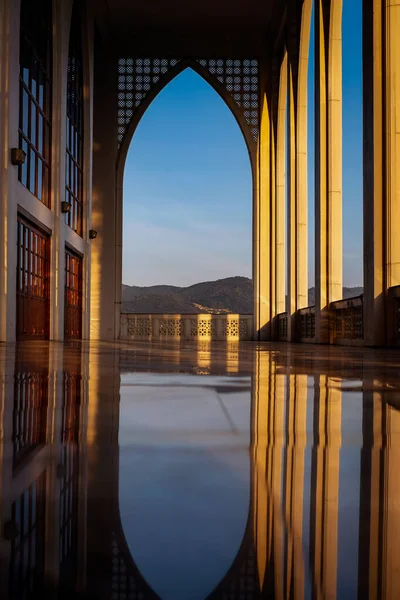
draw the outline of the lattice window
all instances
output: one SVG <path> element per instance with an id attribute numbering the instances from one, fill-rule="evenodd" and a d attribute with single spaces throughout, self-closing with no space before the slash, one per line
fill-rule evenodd
<path id="1" fill-rule="evenodd" d="M 83 259 L 71 251 L 66 249 L 65 254 L 65 278 L 64 309 L 64 334 L 66 339 L 70 339 L 75 338 L 80 339 L 82 335 L 82 297 L 83 275 Z"/>
<path id="2" fill-rule="evenodd" d="M 51 99 L 52 79 L 52 0 L 22 0 L 20 14 L 20 95 L 19 118 L 19 146 L 26 154 L 26 161 L 18 170 L 19 179 L 23 185 L 33 193 L 41 202 L 50 207 L 50 179 L 52 103 Z"/>
<path id="3" fill-rule="evenodd" d="M 79 2 L 75 0 L 73 9 L 70 34 L 67 79 L 67 121 L 66 126 L 67 130 L 66 143 L 66 200 L 70 205 L 70 210 L 65 216 L 66 223 L 78 234 L 82 236 L 83 198 L 83 152 L 84 148 L 83 135 L 83 111 L 84 105 L 83 82 L 83 68 L 81 34 L 81 20 Z"/>
<path id="4" fill-rule="evenodd" d="M 198 338 L 207 337 L 216 337 L 216 328 L 215 321 L 207 319 L 191 319 L 190 328 L 190 333 L 191 337 L 200 337 Z"/>
<path id="5" fill-rule="evenodd" d="M 139 107 L 154 85 L 158 83 L 159 79 L 175 66 L 180 60 L 173 58 L 120 58 L 118 62 L 118 142 L 120 144 L 132 118 L 135 110 Z"/>
<path id="6" fill-rule="evenodd" d="M 182 334 L 182 321 L 179 319 L 164 319 L 166 320 L 161 320 L 159 328 L 159 336 L 165 336 L 180 337 Z"/>
<path id="7" fill-rule="evenodd" d="M 248 336 L 248 324 L 246 320 L 242 320 L 239 318 L 234 319 L 230 319 L 222 322 L 222 334 L 224 338 L 230 338 L 234 337 L 240 339 L 242 339 Z"/>
<path id="8" fill-rule="evenodd" d="M 135 317 L 128 320 L 128 325 L 127 329 L 128 331 L 128 335 L 136 337 L 151 337 L 152 333 L 152 320 L 148 318 L 139 318 Z"/>
<path id="9" fill-rule="evenodd" d="M 254 140 L 257 141 L 259 129 L 259 65 L 257 59 L 198 59 L 200 65 L 208 70 L 226 89 L 230 94 L 243 115 L 248 125 Z"/>
<path id="10" fill-rule="evenodd" d="M 135 112 L 160 79 L 181 61 L 176 58 L 119 58 L 118 63 L 118 141 L 120 145 Z M 248 125 L 254 141 L 258 140 L 259 126 L 259 65 L 257 59 L 199 59 L 195 61 L 222 85 L 232 97 Z M 190 67 L 190 60 L 186 65 Z"/>

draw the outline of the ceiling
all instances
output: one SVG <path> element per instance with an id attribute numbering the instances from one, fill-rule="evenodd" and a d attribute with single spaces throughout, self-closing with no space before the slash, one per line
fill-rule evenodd
<path id="1" fill-rule="evenodd" d="M 113 45 L 114 51 L 121 56 L 135 55 L 194 56 L 260 55 L 272 32 L 279 28 L 286 3 L 282 0 L 196 0 L 168 0 L 90 0 L 97 24 L 104 38 Z"/>

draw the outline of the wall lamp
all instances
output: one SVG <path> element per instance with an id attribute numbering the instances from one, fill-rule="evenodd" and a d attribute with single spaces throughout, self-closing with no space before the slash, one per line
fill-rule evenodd
<path id="1" fill-rule="evenodd" d="M 90 230 L 89 231 L 89 239 L 95 239 L 97 236 L 97 231 L 92 229 Z"/>
<path id="2" fill-rule="evenodd" d="M 19 148 L 12 148 L 11 151 L 11 163 L 16 166 L 21 166 L 25 163 L 26 159 L 26 152 Z"/>
<path id="3" fill-rule="evenodd" d="M 62 201 L 61 204 L 61 212 L 64 213 L 69 213 L 71 209 L 71 205 L 70 203 L 66 201 Z"/>

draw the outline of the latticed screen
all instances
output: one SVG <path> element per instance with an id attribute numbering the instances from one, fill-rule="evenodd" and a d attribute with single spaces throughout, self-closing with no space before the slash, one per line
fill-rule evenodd
<path id="1" fill-rule="evenodd" d="M 77 1 L 75 1 L 72 19 L 69 47 L 67 93 L 67 137 L 66 160 L 66 200 L 70 205 L 70 210 L 65 216 L 67 224 L 78 234 L 82 236 L 83 195 L 83 75 L 81 32 L 81 20 Z"/>
<path id="2" fill-rule="evenodd" d="M 32 336 L 48 337 L 49 323 L 49 257 L 50 241 L 47 235 L 20 217 L 17 224 L 17 334 L 21 336 L 27 335 Z"/>
<path id="3" fill-rule="evenodd" d="M 26 161 L 19 169 L 19 179 L 33 194 L 47 206 L 50 206 L 50 165 L 51 135 L 51 59 L 52 21 L 51 0 L 22 0 L 21 5 L 20 66 L 20 103 L 19 126 L 19 145 L 26 154 Z"/>
<path id="4" fill-rule="evenodd" d="M 176 65 L 179 61 L 173 58 L 168 59 L 166 58 L 120 58 L 118 64 L 118 141 L 121 142 L 135 111 L 137 109 L 155 84 L 157 84 L 161 77 Z"/>
<path id="5" fill-rule="evenodd" d="M 199 59 L 200 65 L 208 70 L 226 89 L 231 95 L 233 99 L 242 113 L 248 125 L 254 140 L 256 141 L 258 137 L 259 125 L 259 67 L 257 59 Z"/>
<path id="6" fill-rule="evenodd" d="M 68 250 L 65 250 L 65 295 L 64 318 L 65 324 L 64 334 L 66 338 L 80 338 L 82 333 L 82 279 L 83 263 L 82 258 Z"/>
<path id="7" fill-rule="evenodd" d="M 16 537 L 11 543 L 10 568 L 10 597 L 26 598 L 41 597 L 35 595 L 42 593 L 43 589 L 45 549 L 45 497 L 46 474 L 44 471 L 22 494 L 12 505 L 12 519 L 16 524 L 18 532 Z"/>
<path id="8" fill-rule="evenodd" d="M 259 124 L 259 67 L 257 59 L 199 59 L 191 61 L 185 61 L 185 66 L 196 68 L 199 65 L 208 72 L 210 76 L 216 80 L 216 85 L 221 86 L 232 98 L 237 107 L 238 114 L 242 116 L 249 129 L 254 142 L 258 140 Z M 177 65 L 181 63 L 181 59 L 171 58 L 120 58 L 118 62 L 118 142 L 121 143 L 135 113 L 146 97 L 165 75 Z"/>

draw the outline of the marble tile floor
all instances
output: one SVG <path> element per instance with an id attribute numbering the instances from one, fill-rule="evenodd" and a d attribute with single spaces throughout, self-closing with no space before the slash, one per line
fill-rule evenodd
<path id="1" fill-rule="evenodd" d="M 400 357 L 399 351 L 304 345 L 243 343 L 49 343 L 37 341 L 0 346 L 0 598 L 79 598 L 123 600 L 165 599 L 172 600 L 287 598 L 396 599 L 400 588 Z"/>

